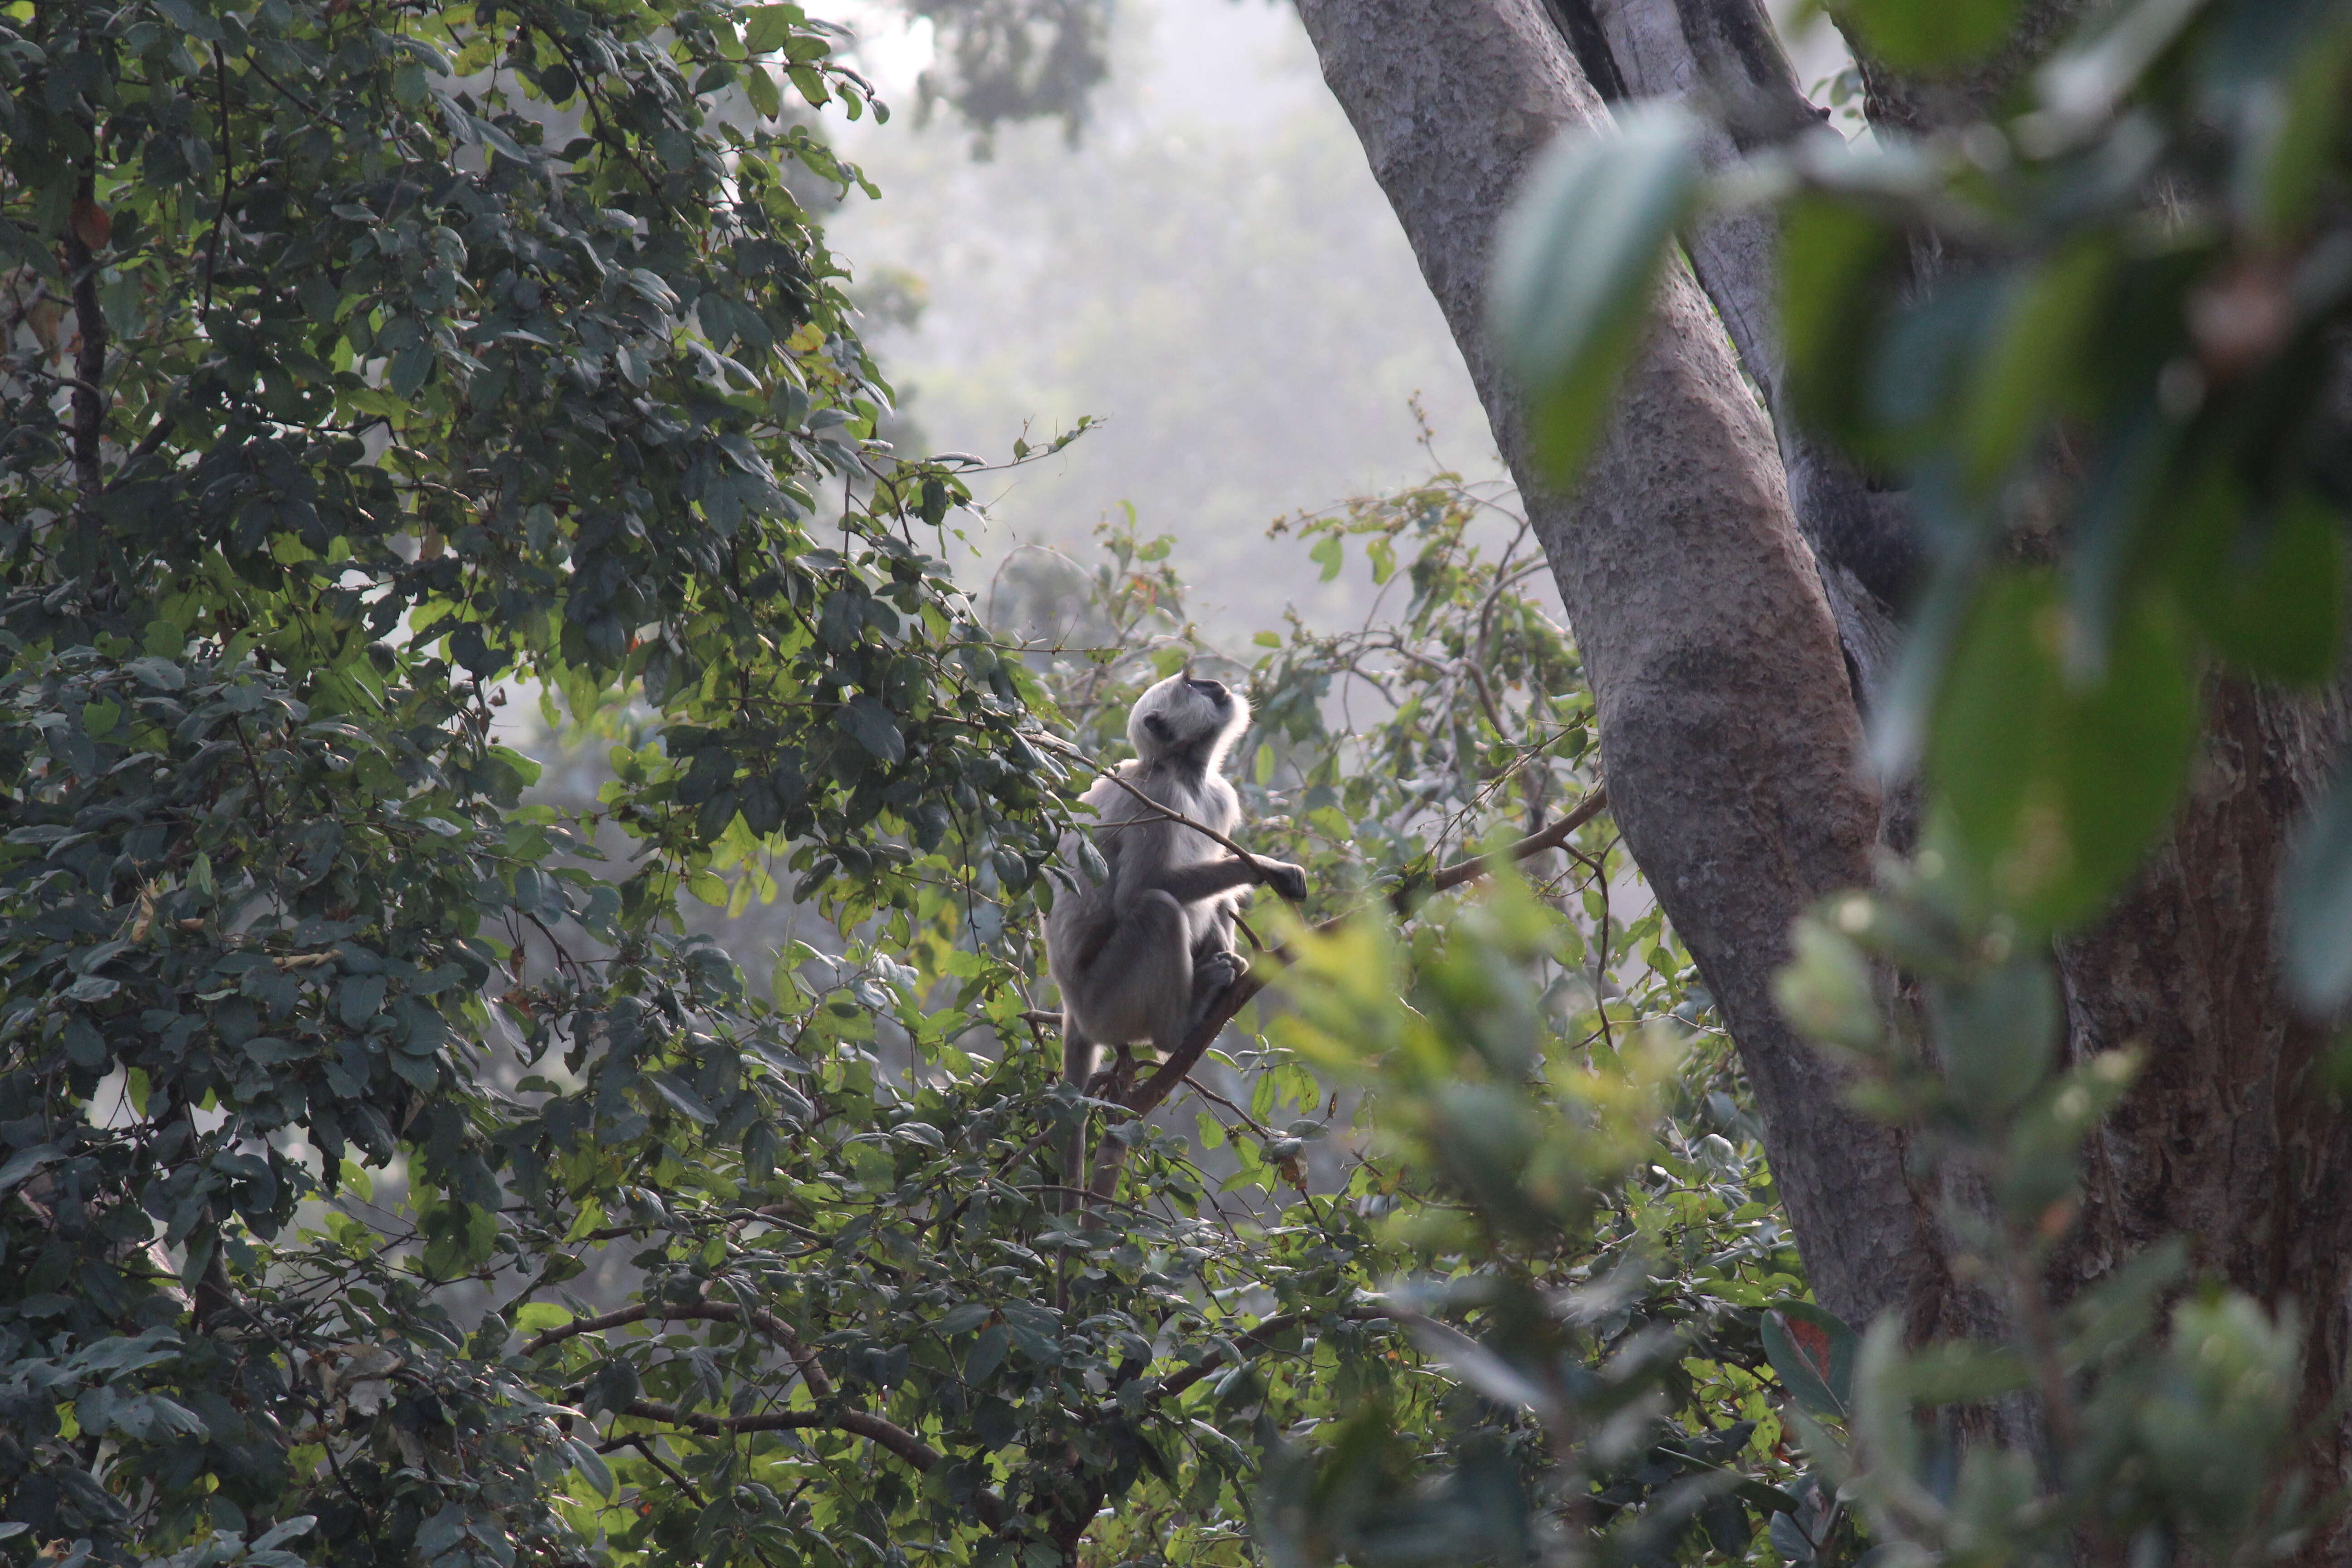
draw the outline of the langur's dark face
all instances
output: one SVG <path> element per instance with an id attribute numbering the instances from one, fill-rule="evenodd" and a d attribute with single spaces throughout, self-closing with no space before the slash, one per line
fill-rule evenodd
<path id="1" fill-rule="evenodd" d="M 1129 735 L 1139 754 L 1148 756 L 1214 741 L 1237 728 L 1246 718 L 1246 706 L 1238 696 L 1221 681 L 1179 674 L 1162 680 L 1139 697 L 1130 720 Z"/>
<path id="2" fill-rule="evenodd" d="M 1232 705 L 1232 698 L 1229 689 L 1221 682 L 1212 679 L 1186 677 L 1183 682 L 1190 689 L 1206 698 L 1219 712 L 1229 711 Z"/>

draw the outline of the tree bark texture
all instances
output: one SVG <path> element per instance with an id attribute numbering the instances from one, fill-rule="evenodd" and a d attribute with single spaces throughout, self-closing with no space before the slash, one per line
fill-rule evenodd
<path id="1" fill-rule="evenodd" d="M 2086 1147 L 2083 1218 L 2051 1268 L 2054 1293 L 2071 1295 L 2140 1249 L 2173 1234 L 2188 1240 L 2196 1268 L 2220 1275 L 2274 1308 L 2293 1306 L 2307 1330 L 2304 1419 L 2319 1420 L 2343 1387 L 2352 1337 L 2352 1121 L 2319 1073 L 2330 1030 L 2294 1012 L 2280 987 L 2271 924 L 2288 830 L 2321 791 L 2347 730 L 2342 693 L 2304 699 L 2233 680 L 2210 684 L 2212 716 L 2190 793 L 2168 841 L 2143 868 L 2131 890 L 2095 929 L 2059 948 L 2070 1059 L 2125 1047 L 2140 1052 L 2141 1079 Z M 2340 1412 L 2325 1422 L 2311 1454 L 2324 1485 L 2352 1478 L 2352 1436 Z M 2342 1561 L 2348 1542 L 2342 1526 L 2309 1560 Z"/>
<path id="2" fill-rule="evenodd" d="M 2184 1237 L 2197 1269 L 2217 1275 L 2275 1309 L 2294 1309 L 2308 1334 L 2301 1415 L 2314 1426 L 2308 1458 L 2322 1489 L 2352 1481 L 2352 1420 L 2337 1409 L 2352 1356 L 2352 1122 L 2316 1071 L 2331 1029 L 2297 1014 L 2284 996 L 2273 932 L 2273 899 L 2292 829 L 2319 794 L 2352 729 L 2346 681 L 2315 698 L 2218 679 L 2209 685 L 2210 721 L 2190 788 L 2168 837 L 2098 926 L 2057 947 L 2070 1061 L 2122 1047 L 2140 1053 L 2141 1079 L 2085 1149 L 2084 1215 L 2051 1266 L 2049 1284 L 2062 1300 L 2166 1236 Z M 2090 0 L 2027 0 L 2004 47 L 1973 68 L 1932 80 L 1899 75 L 1856 49 L 1868 114 L 1880 134 L 1933 135 L 1968 125 L 2014 101 L 2033 68 L 2098 10 Z M 2299 1556 L 2307 1563 L 2352 1558 L 2352 1520 L 2321 1532 Z M 1966 260 L 1938 252 L 1918 258 L 1926 274 Z M 1745 0 L 1675 0 L 1719 5 Z"/>
<path id="3" fill-rule="evenodd" d="M 1858 467 L 1806 436 L 1786 408 L 1784 361 L 1777 332 L 1778 223 L 1770 213 L 1753 210 L 1723 215 L 1699 227 L 1686 241 L 1696 278 L 1725 324 L 1748 378 L 1765 395 L 1797 524 L 1813 552 L 1852 672 L 1866 704 L 1891 669 L 1898 640 L 1897 616 L 1922 572 L 1922 552 L 1902 494 L 1873 487 Z M 1626 99 L 1686 100 L 1710 126 L 1703 149 L 1709 167 L 1722 168 L 1748 152 L 1822 132 L 1760 0 L 1547 0 L 1589 79 L 1609 83 Z"/>
<path id="4" fill-rule="evenodd" d="M 1741 378 L 1733 346 L 1685 266 L 1673 263 L 1661 281 L 1653 331 L 1622 390 L 1609 435 L 1572 497 L 1544 486 L 1531 463 L 1517 398 L 1484 334 L 1484 295 L 1496 223 L 1535 158 L 1562 127 L 1600 123 L 1607 112 L 1540 0 L 1300 0 L 1298 8 L 1331 89 L 1349 116 L 1460 347 L 1559 584 L 1595 693 L 1607 785 L 1625 839 L 1719 1002 L 1754 1086 L 1773 1170 L 1817 1293 L 1833 1310 L 1863 1321 L 1904 1300 L 1921 1249 L 1897 1136 L 1844 1107 L 1839 1073 L 1801 1043 L 1780 1017 L 1769 992 L 1795 917 L 1823 894 L 1868 880 L 1880 804 L 1861 766 L 1861 721 L 1822 581 L 1791 513 L 1772 426 Z"/>

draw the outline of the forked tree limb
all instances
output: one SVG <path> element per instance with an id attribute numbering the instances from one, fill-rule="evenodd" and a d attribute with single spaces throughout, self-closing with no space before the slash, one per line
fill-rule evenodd
<path id="1" fill-rule="evenodd" d="M 792 1430 L 833 1429 L 868 1438 L 919 1471 L 929 1471 L 941 1460 L 941 1452 L 894 1423 L 862 1411 L 787 1410 L 724 1417 L 686 1409 L 672 1403 L 639 1399 L 629 1403 L 617 1413 L 631 1418 L 656 1421 L 711 1437 Z M 994 1493 L 981 1488 L 973 1493 L 974 1510 L 991 1529 L 1002 1528 L 1007 1517 L 1004 1502 Z"/>
<path id="2" fill-rule="evenodd" d="M 912 1432 L 882 1416 L 854 1408 L 777 1411 L 722 1418 L 657 1401 L 632 1401 L 620 1414 L 674 1425 L 707 1436 L 828 1427 L 867 1438 L 919 1470 L 928 1470 L 940 1460 L 940 1453 Z M 751 1325 L 778 1342 L 797 1366 L 813 1396 L 820 1401 L 833 1399 L 837 1389 L 812 1350 L 788 1322 L 767 1311 L 714 1300 L 655 1306 L 642 1303 L 551 1328 L 527 1341 L 520 1352 L 527 1357 L 568 1340 L 641 1321 L 716 1321 Z M 983 1493 L 980 1508 L 983 1517 L 1003 1512 L 998 1500 Z"/>

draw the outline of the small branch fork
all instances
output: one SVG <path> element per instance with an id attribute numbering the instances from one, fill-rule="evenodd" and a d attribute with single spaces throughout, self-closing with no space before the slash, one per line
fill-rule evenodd
<path id="1" fill-rule="evenodd" d="M 1227 1024 L 1265 986 L 1265 974 L 1255 967 L 1231 985 L 1186 1041 L 1139 1086 L 1117 1097 L 1131 1120 L 1142 1118 L 1159 1106 L 1185 1078 Z M 1425 883 L 1408 883 L 1399 893 L 1447 891 L 1489 874 L 1500 864 L 1514 864 L 1564 845 L 1571 835 L 1608 807 L 1606 786 L 1595 788 L 1559 820 L 1519 840 L 1496 855 L 1468 858 L 1433 872 Z M 1115 1145 L 1095 1163 L 1091 1186 L 1093 1202 L 1106 1202 L 1124 1164 L 1124 1145 Z M 1320 933 L 1334 930 L 1348 917 L 1340 915 L 1314 928 Z M 1266 954 L 1276 966 L 1286 962 L 1286 955 L 1276 948 Z"/>

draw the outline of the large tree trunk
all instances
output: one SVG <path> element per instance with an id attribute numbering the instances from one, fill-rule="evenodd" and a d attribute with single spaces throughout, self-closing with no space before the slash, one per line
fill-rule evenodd
<path id="1" fill-rule="evenodd" d="M 1790 1036 L 1766 993 L 1793 916 L 1822 892 L 1866 880 L 1880 805 L 1855 769 L 1860 726 L 1838 652 L 1870 615 L 1867 548 L 1888 521 L 1885 500 L 1757 405 L 1738 374 L 1742 361 L 1769 399 L 1777 395 L 1769 225 L 1717 225 L 1691 246 L 1716 314 L 1679 263 L 1661 286 L 1656 323 L 1601 452 L 1572 499 L 1545 489 L 1529 468 L 1517 403 L 1483 337 L 1481 299 L 1494 226 L 1531 160 L 1555 132 L 1606 114 L 1580 58 L 1613 96 L 1701 91 L 1760 136 L 1787 116 L 1792 84 L 1749 35 L 1761 10 L 1745 0 L 1298 0 L 1330 86 L 1352 121 L 1454 331 L 1544 542 L 1593 680 L 1612 799 L 1630 846 L 1717 995 L 1755 1085 L 1774 1170 L 1821 1299 L 1856 1321 L 1906 1302 L 1915 1328 L 1979 1329 L 1982 1306 L 1944 1276 L 1937 1231 L 1906 1193 L 1898 1138 L 1843 1110 L 1833 1075 Z M 2326 1031 L 2294 1016 L 2281 995 L 2268 917 L 2285 834 L 2315 793 L 2347 728 L 2342 697 L 2308 700 L 2219 683 L 2206 754 L 2176 831 L 2101 925 L 2059 949 L 2072 1055 L 2137 1046 L 2144 1079 L 2089 1147 L 2083 1223 L 2053 1267 L 2052 1284 L 2066 1295 L 2164 1234 L 2185 1235 L 2200 1264 L 2275 1305 L 2296 1303 L 2312 1331 L 2305 1413 L 2321 1417 L 2343 1385 L 2352 1327 L 2352 1129 L 2315 1079 Z M 2082 0 L 2032 0 L 2016 45 L 1973 76 L 1926 86 L 1864 65 L 1873 114 L 1885 130 L 1929 131 L 1979 114 L 2053 42 Z M 2322 1488 L 2347 1475 L 2344 1426 L 2329 1420 L 2315 1451 Z"/>
<path id="2" fill-rule="evenodd" d="M 1797 524 L 1814 554 L 1854 679 L 1866 703 L 1890 672 L 1897 644 L 1897 616 L 1922 573 L 1923 554 L 1902 494 L 1874 488 L 1857 467 L 1806 436 L 1786 410 L 1784 364 L 1777 332 L 1778 223 L 1769 212 L 1751 210 L 1718 216 L 1688 237 L 1688 251 L 1698 280 L 1726 326 L 1748 375 L 1767 399 Z M 1713 124 L 1703 148 L 1710 167 L 1719 167 L 1759 147 L 1821 130 L 1760 0 L 1546 0 L 1584 72 L 1609 98 L 1686 100 Z"/>
<path id="3" fill-rule="evenodd" d="M 1742 380 L 1731 343 L 1685 268 L 1671 266 L 1659 290 L 1655 328 L 1623 388 L 1611 432 L 1573 498 L 1545 487 L 1530 464 L 1518 401 L 1483 334 L 1483 299 L 1495 223 L 1531 163 L 1560 128 L 1599 122 L 1607 113 L 1538 0 L 1299 0 L 1325 78 L 1350 119 L 1460 346 L 1550 563 L 1591 679 L 1610 795 L 1627 842 L 1717 997 L 1754 1085 L 1773 1169 L 1815 1288 L 1824 1303 L 1859 1321 L 1903 1300 L 1921 1253 L 1897 1136 L 1843 1105 L 1838 1074 L 1792 1036 L 1769 994 L 1795 916 L 1826 892 L 1868 879 L 1879 803 L 1860 765 L 1861 721 L 1820 574 L 1792 517 L 1771 425 Z"/>
<path id="4" fill-rule="evenodd" d="M 2294 1309 L 2308 1331 L 2303 1417 L 2320 1421 L 2345 1385 L 2352 1265 L 2352 1123 L 2319 1069 L 2329 1030 L 2295 1014 L 2281 992 L 2272 912 L 2288 830 L 2319 794 L 2346 732 L 2342 698 L 2302 699 L 2232 680 L 2212 683 L 2213 717 L 2189 795 L 2168 842 L 2148 860 L 2131 890 L 2095 929 L 2059 947 L 2069 1055 L 2077 1061 L 2106 1049 L 2135 1047 L 2143 1059 L 2140 1081 L 2087 1145 L 2083 1219 L 2052 1268 L 2053 1289 L 2069 1294 L 2164 1236 L 2186 1237 L 2195 1262 L 2274 1307 Z M 2322 1422 L 2311 1456 L 2323 1489 L 2352 1479 L 2352 1432 L 2337 1411 Z M 2344 1561 L 2347 1541 L 2341 1525 L 2306 1561 Z"/>

